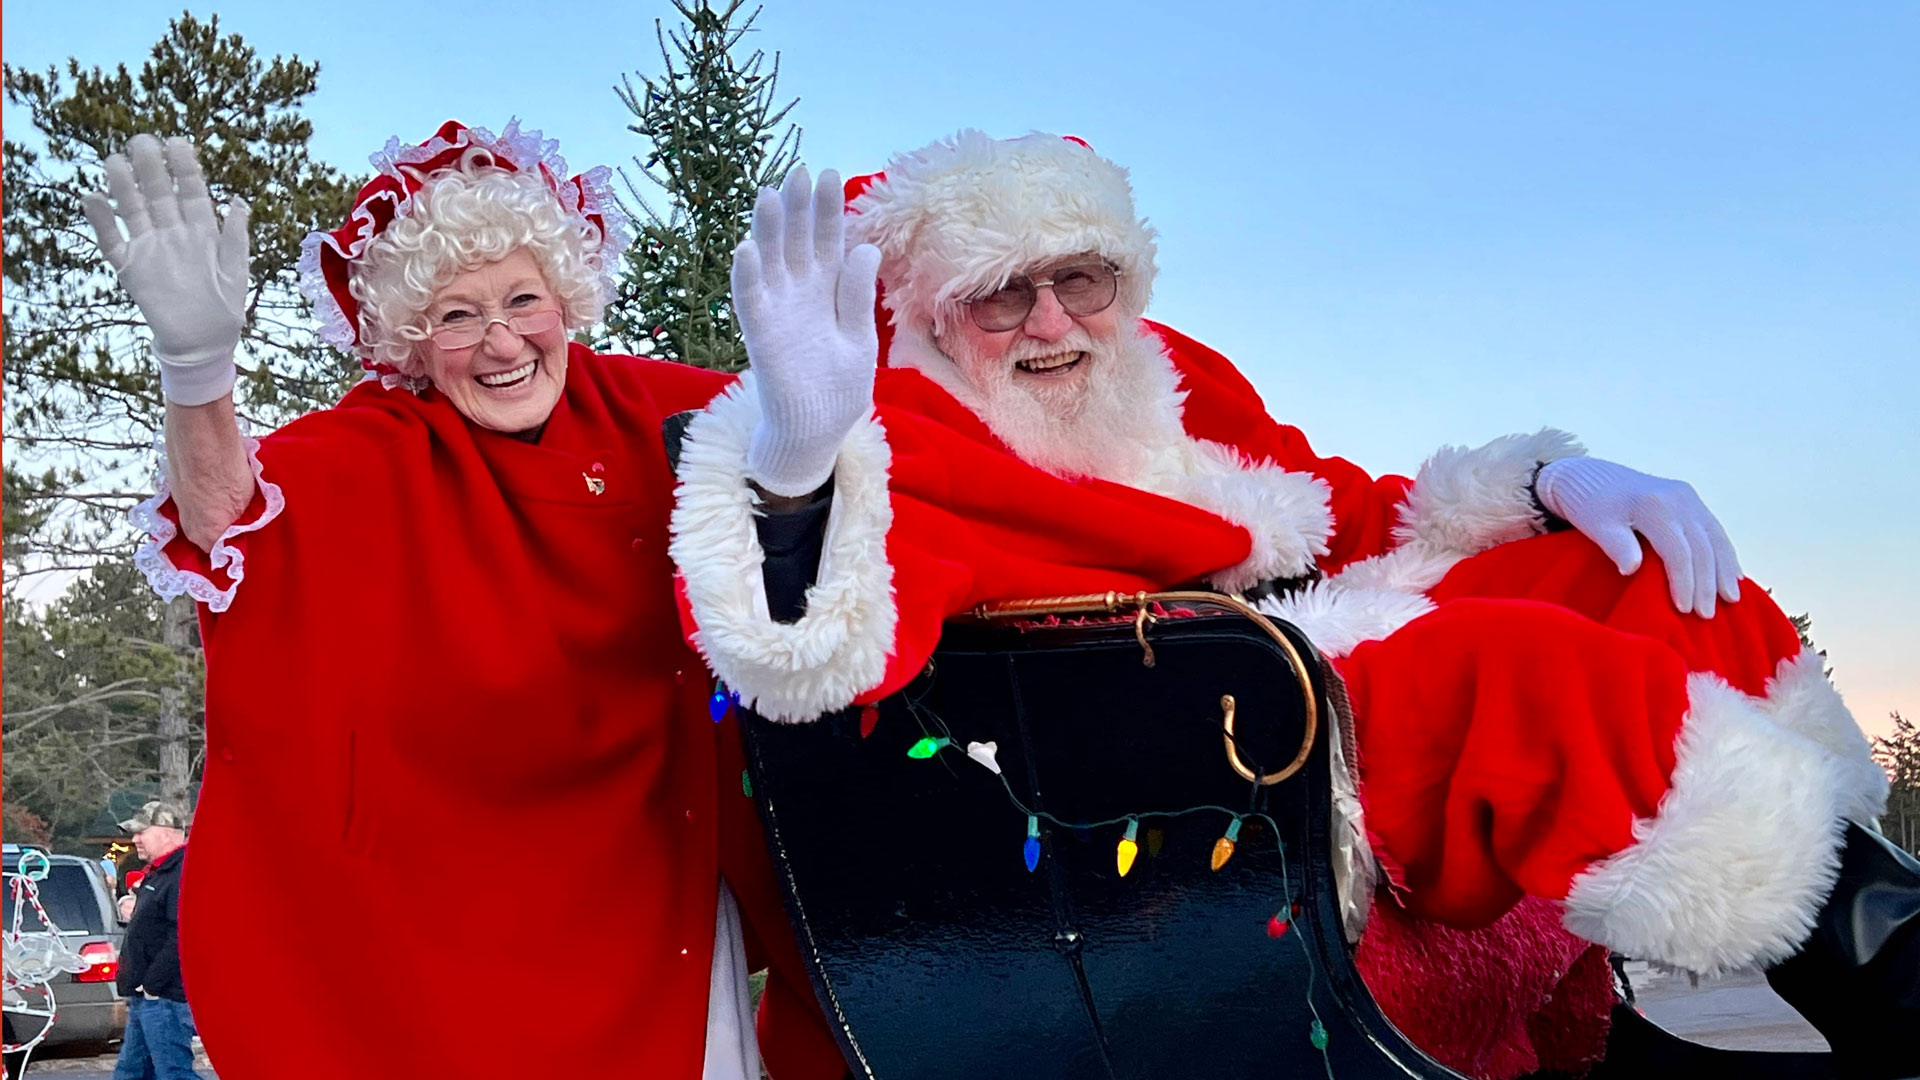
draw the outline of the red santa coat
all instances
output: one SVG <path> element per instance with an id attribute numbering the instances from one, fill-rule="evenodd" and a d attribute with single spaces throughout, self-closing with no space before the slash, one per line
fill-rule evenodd
<path id="1" fill-rule="evenodd" d="M 144 564 L 159 586 L 203 600 L 208 758 L 182 895 L 182 964 L 197 1023 L 224 1078 L 479 1076 L 515 1071 L 537 1058 L 542 1076 L 699 1077 L 714 943 L 722 798 L 743 802 L 736 777 L 721 789 L 708 675 L 678 633 L 666 546 L 672 482 L 660 436 L 663 417 L 704 403 L 724 379 L 684 366 L 595 354 L 573 345 L 564 394 L 536 445 L 472 427 L 442 395 L 358 385 L 337 407 L 296 420 L 252 447 L 259 491 L 249 512 L 208 555 L 175 534 L 171 504 L 162 505 Z M 778 908 L 747 919 L 786 930 Z"/>
<path id="2" fill-rule="evenodd" d="M 1099 479 L 1064 480 L 1038 471 L 1017 458 L 976 415 L 922 372 L 901 367 L 898 352 L 878 378 L 876 420 L 855 428 L 836 466 L 835 499 L 818 583 L 808 596 L 808 617 L 790 626 L 766 624 L 757 545 L 749 528 L 754 507 L 739 470 L 758 409 L 749 384 L 737 384 L 694 423 L 685 442 L 675 523 L 686 615 L 695 643 L 765 716 L 797 718 L 884 696 L 906 684 L 930 656 L 944 620 L 985 600 L 1050 593 L 1152 589 L 1213 576 L 1227 567 L 1242 585 L 1343 564 L 1386 545 L 1406 479 L 1373 480 L 1344 459 L 1316 457 L 1299 431 L 1268 421 L 1256 394 L 1223 358 L 1195 345 L 1179 354 L 1180 372 L 1207 396 L 1205 408 L 1189 398 L 1189 429 L 1212 471 L 1179 497 Z M 1334 538 L 1334 508 L 1355 524 Z M 1200 503 L 1208 480 L 1218 481 L 1211 510 Z"/>
<path id="3" fill-rule="evenodd" d="M 819 580 L 798 623 L 768 621 L 742 472 L 758 406 L 749 385 L 731 389 L 688 429 L 673 528 L 684 616 L 697 649 L 763 715 L 795 720 L 897 691 L 926 663 L 944 620 L 985 601 L 1084 592 L 1154 590 L 1205 579 L 1227 590 L 1316 571 L 1329 577 L 1269 607 L 1302 627 L 1340 665 L 1354 692 L 1369 837 L 1409 915 L 1470 929 L 1504 918 L 1523 894 L 1561 902 L 1569 929 L 1625 952 L 1703 971 L 1778 960 L 1797 948 L 1832 881 L 1841 820 L 1869 814 L 1886 779 L 1860 767 L 1865 743 L 1818 666 L 1759 587 L 1709 621 L 1672 612 L 1657 559 L 1625 579 L 1576 533 L 1530 540 L 1545 528 L 1527 488 L 1539 464 L 1582 451 L 1552 430 L 1435 454 L 1415 478 L 1373 478 L 1348 461 L 1319 456 L 1297 429 L 1272 421 L 1252 387 L 1216 352 L 1149 322 L 1129 348 L 1148 348 L 1184 401 L 1184 442 L 1137 485 L 1051 476 L 1021 462 L 957 396 L 938 359 L 894 351 L 876 386 L 877 411 L 843 447 Z M 1592 1041 L 1548 1056 L 1508 1046 L 1481 1056 L 1486 1076 L 1591 1057 Z M 1543 998 L 1566 970 L 1535 972 Z M 1419 1016 L 1401 1015 L 1421 1043 Z"/>

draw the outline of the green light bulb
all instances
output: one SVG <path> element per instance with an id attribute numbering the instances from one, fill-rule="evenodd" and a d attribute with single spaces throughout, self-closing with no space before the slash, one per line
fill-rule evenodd
<path id="1" fill-rule="evenodd" d="M 920 739 L 907 751 L 908 757 L 916 759 L 927 759 L 932 757 L 941 749 L 951 744 L 951 740 L 945 737 L 934 737 L 928 736 Z"/>

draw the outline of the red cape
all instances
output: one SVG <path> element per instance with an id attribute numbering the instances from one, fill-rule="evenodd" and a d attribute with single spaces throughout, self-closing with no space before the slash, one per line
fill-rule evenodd
<path id="1" fill-rule="evenodd" d="M 665 416 L 704 404 L 725 379 L 686 367 L 572 348 L 565 392 L 537 445 L 471 427 L 444 397 L 359 385 L 337 407 L 299 419 L 258 443 L 262 489 L 241 527 L 259 526 L 218 546 L 222 567 L 181 538 L 171 538 L 156 569 L 197 579 L 195 593 L 233 589 L 224 612 L 203 611 L 208 759 L 182 894 L 183 969 L 199 1028 L 224 1078 L 485 1076 L 537 1057 L 542 1075 L 695 1078 L 701 1073 L 717 886 L 725 863 L 765 863 L 734 750 L 707 714 L 712 680 L 678 634 L 666 547 L 672 485 L 660 431 Z M 742 906 L 798 967 L 776 897 L 770 910 Z"/>

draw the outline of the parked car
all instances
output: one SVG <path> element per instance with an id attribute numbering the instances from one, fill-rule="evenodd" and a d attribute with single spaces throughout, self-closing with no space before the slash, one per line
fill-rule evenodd
<path id="1" fill-rule="evenodd" d="M 50 982 L 57 1008 L 57 1019 L 40 1047 L 77 1043 L 103 1043 L 121 1038 L 126 1024 L 126 1005 L 115 985 L 125 927 L 118 917 L 112 885 L 99 861 L 78 856 L 51 854 L 37 848 L 48 859 L 48 874 L 39 884 L 40 902 L 65 941 L 89 966 L 79 973 L 58 973 Z M 6 843 L 0 861 L 0 917 L 12 918 L 12 882 L 26 845 Z M 44 1022 L 36 1017 L 23 1017 L 9 1012 L 5 1019 L 7 1043 L 31 1038 Z M 22 907 L 21 933 L 46 933 L 46 929 L 31 905 Z"/>

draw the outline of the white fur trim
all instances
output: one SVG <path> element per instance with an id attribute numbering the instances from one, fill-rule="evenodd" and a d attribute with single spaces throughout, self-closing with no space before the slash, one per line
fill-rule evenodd
<path id="1" fill-rule="evenodd" d="M 129 521 L 150 536 L 136 551 L 132 560 L 156 593 L 165 602 L 186 594 L 216 614 L 228 610 L 245 578 L 245 550 L 232 542 L 239 537 L 262 529 L 281 514 L 286 504 L 282 488 L 266 479 L 258 454 L 260 441 L 245 434 L 245 421 L 241 421 L 243 443 L 256 488 L 260 491 L 264 505 L 260 514 L 252 520 L 237 522 L 226 528 L 208 552 L 210 567 L 225 570 L 229 583 L 223 590 L 204 574 L 176 567 L 164 549 L 179 535 L 176 525 L 158 511 L 171 497 L 164 434 L 155 438 L 158 461 L 155 495 L 133 507 L 128 513 Z"/>
<path id="2" fill-rule="evenodd" d="M 960 373 L 957 364 L 941 351 L 927 331 L 901 327 L 895 333 L 887 351 L 885 366 L 919 371 L 947 391 L 970 410 L 979 415 L 979 395 Z"/>
<path id="3" fill-rule="evenodd" d="M 1349 564 L 1332 580 L 1351 590 L 1381 590 L 1424 594 L 1438 584 L 1451 569 L 1471 553 L 1445 548 L 1425 540 L 1404 541 L 1383 554 Z"/>
<path id="4" fill-rule="evenodd" d="M 1631 846 L 1589 867 L 1574 879 L 1566 901 L 1565 925 L 1574 933 L 1634 957 L 1705 974 L 1775 963 L 1793 954 L 1813 929 L 1814 919 L 1838 876 L 1843 778 L 1827 754 L 1811 741 L 1781 728 L 1761 713 L 1758 703 L 1709 673 L 1688 677 L 1690 707 L 1676 743 L 1677 761 L 1670 787 L 1654 817 L 1635 822 Z"/>
<path id="5" fill-rule="evenodd" d="M 977 130 L 962 130 L 950 138 L 890 159 L 883 177 L 852 202 L 847 241 L 875 244 L 884 256 L 880 276 L 897 326 L 944 328 L 964 298 L 1004 285 L 1009 278 L 1047 260 L 1087 252 L 1099 253 L 1120 268 L 1121 309 L 1135 318 L 1146 309 L 1155 273 L 1155 232 L 1136 215 L 1127 171 L 1081 144 L 1049 133 L 998 141 Z"/>
<path id="6" fill-rule="evenodd" d="M 1299 577 L 1314 569 L 1315 557 L 1327 553 L 1334 526 L 1329 485 L 1311 474 L 1288 471 L 1266 460 L 1255 462 L 1231 446 L 1187 436 L 1181 415 L 1187 394 L 1162 339 L 1137 323 L 1133 333 L 1121 338 L 1119 361 L 1148 384 L 1150 403 L 1132 429 L 1137 458 L 1100 478 L 1171 498 L 1208 511 L 1247 530 L 1251 543 L 1248 558 L 1211 576 L 1212 583 L 1224 592 L 1239 592 L 1268 579 Z M 986 415 L 980 395 L 925 332 L 909 328 L 897 331 L 889 355 L 889 366 L 919 370 L 976 415 Z M 995 432 L 1007 444 L 1007 434 Z"/>
<path id="7" fill-rule="evenodd" d="M 1318 582 L 1286 595 L 1261 601 L 1257 609 L 1297 626 L 1319 650 L 1334 658 L 1346 657 L 1362 642 L 1383 639 L 1414 619 L 1435 610 L 1435 605 L 1424 595 L 1385 589 L 1351 589 L 1336 579 Z"/>
<path id="8" fill-rule="evenodd" d="M 1527 488 L 1539 464 L 1586 453 L 1569 433 L 1544 428 L 1535 434 L 1502 436 L 1478 448 L 1444 446 L 1422 465 L 1400 511 L 1400 521 L 1393 533 L 1402 542 L 1423 538 L 1438 547 L 1470 555 L 1544 531 L 1545 525 L 1533 505 Z"/>
<path id="9" fill-rule="evenodd" d="M 1442 550 L 1423 540 L 1409 541 L 1384 554 L 1350 564 L 1338 575 L 1287 595 L 1262 601 L 1258 610 L 1296 624 L 1323 653 L 1334 658 L 1346 657 L 1361 642 L 1384 639 L 1411 621 L 1436 609 L 1426 595 L 1464 555 L 1456 551 Z"/>
<path id="10" fill-rule="evenodd" d="M 1235 594 L 1269 579 L 1298 577 L 1313 569 L 1315 556 L 1327 554 L 1334 525 L 1329 484 L 1311 474 L 1291 472 L 1269 462 L 1252 462 L 1233 447 L 1204 440 L 1188 440 L 1195 460 L 1184 478 L 1167 493 L 1245 528 L 1252 541 L 1250 556 L 1239 564 L 1211 574 L 1211 582 L 1220 590 Z"/>
<path id="11" fill-rule="evenodd" d="M 1816 743 L 1831 755 L 1842 774 L 1842 812 L 1851 820 L 1874 829 L 1886 806 L 1891 783 L 1884 768 L 1874 760 L 1870 743 L 1826 674 L 1822 657 L 1814 651 L 1804 650 L 1796 656 L 1783 659 L 1766 687 L 1766 696 L 1760 701 L 1761 710 L 1783 727 Z"/>
<path id="12" fill-rule="evenodd" d="M 1271 578 L 1301 577 L 1313 569 L 1314 555 L 1325 555 L 1332 533 L 1332 487 L 1310 473 L 1291 473 L 1269 461 L 1253 461 L 1231 446 L 1189 436 L 1181 418 L 1188 395 L 1159 335 L 1138 326 L 1120 340 L 1118 361 L 1136 369 L 1152 388 L 1152 406 L 1139 419 L 1139 457 L 1127 475 L 1106 475 L 1105 479 L 1201 508 L 1245 529 L 1252 543 L 1244 560 L 1213 575 L 1212 584 L 1222 592 L 1240 592 Z M 925 332 L 902 328 L 895 336 L 887 364 L 917 370 L 977 415 L 983 415 L 979 393 Z"/>
<path id="13" fill-rule="evenodd" d="M 713 670 L 753 710 L 779 721 L 807 720 L 847 705 L 882 679 L 893 646 L 898 616 L 886 543 L 893 516 L 887 487 L 892 455 L 879 420 L 871 415 L 850 432 L 835 463 L 834 494 L 816 583 L 806 591 L 806 614 L 794 623 L 776 623 L 769 615 L 762 570 L 764 559 L 755 525 L 756 505 L 745 475 L 747 449 L 761 410 L 750 372 L 690 423 L 683 444 L 679 485 L 671 521 L 670 553 L 681 573 L 697 627 L 693 642 Z"/>

